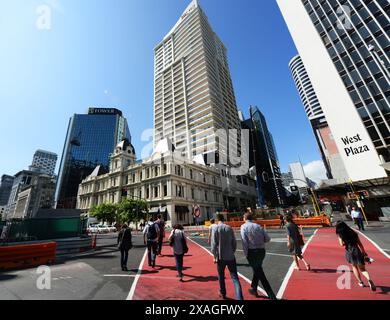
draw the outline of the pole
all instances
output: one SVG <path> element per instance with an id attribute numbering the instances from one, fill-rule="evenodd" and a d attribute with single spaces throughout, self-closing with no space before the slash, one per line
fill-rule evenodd
<path id="1" fill-rule="evenodd" d="M 359 196 L 355 191 L 354 184 L 353 186 L 353 182 L 354 181 L 350 180 L 350 183 L 352 191 L 355 194 L 353 195 L 357 195 L 357 201 L 362 212 L 364 218 L 367 224 L 367 226 L 369 225 L 365 212 L 364 208 L 364 204 L 361 201 Z"/>
<path id="2" fill-rule="evenodd" d="M 321 214 L 321 210 L 317 199 L 317 196 L 314 189 L 312 188 L 310 188 L 311 190 L 312 195 L 315 202 L 316 212 L 317 216 Z M 317 211 L 318 209 L 318 213 L 317 215 Z"/>

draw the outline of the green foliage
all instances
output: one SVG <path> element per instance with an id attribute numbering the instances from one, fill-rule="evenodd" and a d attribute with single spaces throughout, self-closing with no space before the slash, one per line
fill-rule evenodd
<path id="1" fill-rule="evenodd" d="M 124 199 L 118 206 L 118 212 L 123 222 L 132 222 L 137 224 L 139 221 L 144 220 L 146 219 L 148 211 L 147 204 L 144 200 L 126 199 Z"/>
<path id="2" fill-rule="evenodd" d="M 90 211 L 90 215 L 98 220 L 103 222 L 107 222 L 111 224 L 116 221 L 116 222 L 120 221 L 120 216 L 118 216 L 118 205 L 113 204 L 109 203 L 104 203 L 102 204 L 93 206 Z"/>

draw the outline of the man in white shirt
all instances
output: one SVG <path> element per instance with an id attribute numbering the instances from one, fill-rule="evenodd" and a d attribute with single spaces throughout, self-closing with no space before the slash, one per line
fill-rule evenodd
<path id="1" fill-rule="evenodd" d="M 361 210 L 357 210 L 356 207 L 352 207 L 351 216 L 355 223 L 358 227 L 360 231 L 364 231 L 363 217 L 361 212 L 359 211 Z"/>

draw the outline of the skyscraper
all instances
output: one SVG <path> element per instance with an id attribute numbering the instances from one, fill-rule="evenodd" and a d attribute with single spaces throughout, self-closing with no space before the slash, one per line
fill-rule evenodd
<path id="1" fill-rule="evenodd" d="M 29 168 L 29 170 L 35 171 L 33 170 L 39 171 L 48 175 L 53 176 L 55 171 L 58 156 L 54 153 L 47 151 L 41 150 L 37 150 L 34 155 L 33 159 L 32 164 Z"/>
<path id="2" fill-rule="evenodd" d="M 205 14 L 196 0 L 193 0 L 172 29 L 155 48 L 154 97 L 154 126 L 155 132 L 154 143 L 155 147 L 161 139 L 166 137 L 171 139 L 176 148 L 191 159 L 196 155 L 221 151 L 215 131 L 219 129 L 240 129 L 240 124 L 232 82 L 227 59 L 227 51 L 222 42 L 212 29 Z"/>
<path id="3" fill-rule="evenodd" d="M 3 175 L 1 176 L 0 185 L 0 206 L 6 206 L 8 203 L 9 198 L 11 193 L 12 185 L 13 187 L 14 177 L 12 176 L 7 175 Z"/>
<path id="4" fill-rule="evenodd" d="M 333 179 L 340 183 L 347 182 L 349 179 L 341 156 L 329 127 L 324 113 L 322 109 L 308 74 L 302 60 L 298 54 L 290 61 L 289 66 L 295 83 L 314 133 L 322 158 L 329 179 Z"/>
<path id="5" fill-rule="evenodd" d="M 390 20 L 390 2 L 385 0 L 358 1 L 352 0 L 328 0 L 324 1 L 312 0 L 277 0 L 311 81 L 337 146 L 340 151 L 348 176 L 355 181 L 369 180 L 387 177 L 387 172 L 381 167 L 390 161 L 390 74 L 388 70 L 390 63 L 390 40 L 389 36 Z"/>
<path id="6" fill-rule="evenodd" d="M 110 161 L 110 156 L 116 145 L 125 138 L 131 139 L 130 132 L 126 120 L 123 116 L 121 111 L 113 108 L 90 108 L 87 114 L 76 114 L 70 118 L 60 166 L 55 198 L 57 208 L 75 208 L 76 206 L 78 188 L 81 181 L 91 174 L 94 169 L 100 164 L 101 170 L 108 172 Z"/>
<path id="7" fill-rule="evenodd" d="M 268 128 L 266 120 L 262 112 L 256 107 L 251 107 L 250 110 L 251 118 L 241 122 L 242 129 L 247 129 L 251 130 L 249 149 L 253 151 L 249 153 L 249 163 L 250 167 L 255 166 L 257 179 L 258 200 L 258 204 L 261 208 L 266 205 L 270 207 L 279 207 L 283 205 L 285 196 L 279 162 L 272 135 Z"/>

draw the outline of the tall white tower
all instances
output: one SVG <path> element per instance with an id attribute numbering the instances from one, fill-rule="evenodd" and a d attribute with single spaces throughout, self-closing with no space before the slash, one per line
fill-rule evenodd
<path id="1" fill-rule="evenodd" d="M 215 132 L 219 129 L 240 129 L 240 125 L 234 92 L 227 59 L 227 50 L 219 38 L 213 31 L 203 11 L 197 1 L 192 1 L 173 28 L 155 48 L 154 97 L 154 147 L 162 138 L 170 138 L 177 150 L 181 150 L 189 159 L 199 154 L 219 152 L 219 147 Z"/>

